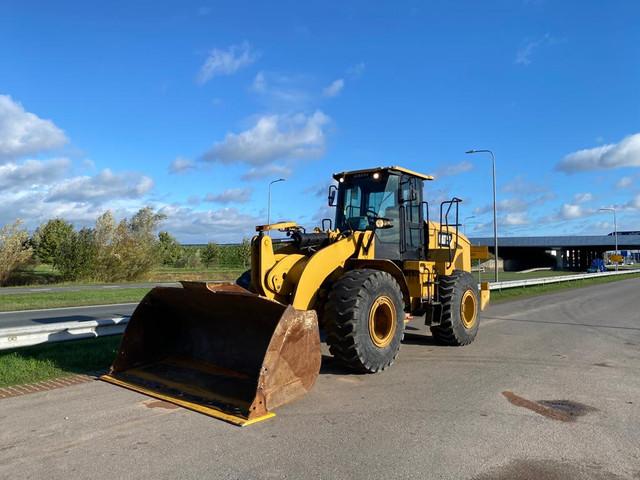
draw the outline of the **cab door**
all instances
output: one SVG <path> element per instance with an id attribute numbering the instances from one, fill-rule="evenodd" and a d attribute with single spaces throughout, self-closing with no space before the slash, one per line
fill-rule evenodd
<path id="1" fill-rule="evenodd" d="M 419 260 L 424 258 L 424 221 L 422 205 L 423 189 L 423 181 L 419 178 L 403 175 L 400 182 L 399 197 L 400 237 L 400 252 L 402 260 Z"/>

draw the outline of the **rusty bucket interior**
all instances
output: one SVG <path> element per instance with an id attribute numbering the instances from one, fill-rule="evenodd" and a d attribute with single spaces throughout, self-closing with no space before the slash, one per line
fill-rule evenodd
<path id="1" fill-rule="evenodd" d="M 100 379 L 242 426 L 272 417 L 272 409 L 304 395 L 314 384 L 320 369 L 321 357 L 316 311 L 301 311 L 254 294 L 236 285 L 183 282 L 183 288 L 157 287 L 150 291 L 138 306 L 130 319 L 115 360 L 108 373 Z"/>

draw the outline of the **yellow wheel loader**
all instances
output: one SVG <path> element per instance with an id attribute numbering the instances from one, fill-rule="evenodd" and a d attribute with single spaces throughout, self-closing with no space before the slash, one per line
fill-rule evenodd
<path id="1" fill-rule="evenodd" d="M 348 369 L 365 373 L 379 372 L 390 366 L 398 355 L 406 321 L 423 316 L 435 339 L 445 345 L 466 345 L 473 341 L 478 331 L 479 315 L 489 301 L 488 284 L 479 287 L 470 273 L 472 259 L 487 254 L 471 247 L 467 238 L 458 231 L 458 197 L 441 203 L 438 223 L 429 220 L 429 205 L 423 198 L 423 183 L 434 178 L 396 166 L 338 173 L 328 193 L 329 205 L 336 207 L 335 219 L 324 219 L 321 227 L 309 232 L 295 223 L 287 222 L 258 226 L 251 244 L 251 268 L 234 284 L 182 282 L 182 288 L 157 287 L 148 293 L 132 315 L 112 367 L 103 380 L 242 426 L 274 416 L 272 410 L 305 394 L 313 386 L 321 366 L 320 329 L 324 329 L 331 354 Z M 270 233 L 275 230 L 286 233 L 286 238 L 272 239 Z"/>

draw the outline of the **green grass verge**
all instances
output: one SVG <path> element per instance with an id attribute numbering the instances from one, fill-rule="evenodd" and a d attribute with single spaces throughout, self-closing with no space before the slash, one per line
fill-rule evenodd
<path id="1" fill-rule="evenodd" d="M 569 281 L 551 284 L 506 289 L 491 292 L 491 303 L 496 303 L 528 297 L 542 295 L 556 292 L 568 289 L 579 288 L 625 280 L 636 278 L 640 278 L 640 274 L 629 274 L 616 276 L 598 277 L 594 273 L 594 278 L 590 278 L 582 280 Z"/>
<path id="2" fill-rule="evenodd" d="M 190 267 L 178 268 L 162 266 L 154 268 L 151 272 L 134 281 L 117 283 L 121 284 L 147 282 L 173 282 L 182 280 L 195 281 L 233 281 L 249 268 L 242 265 L 218 265 L 210 267 Z M 14 272 L 4 288 L 38 286 L 52 286 L 85 285 L 103 284 L 105 282 L 79 281 L 64 281 L 58 272 L 49 265 L 40 264 Z"/>
<path id="3" fill-rule="evenodd" d="M 108 368 L 115 356 L 121 336 L 114 336 L 29 347 L 11 351 L 0 352 L 0 387 L 31 383 L 81 373 L 100 371 Z"/>
<path id="4" fill-rule="evenodd" d="M 92 305 L 103 305 L 121 303 L 138 302 L 151 289 L 147 288 L 125 288 L 121 289 L 108 289 L 35 293 L 30 293 L 10 295 L 0 295 L 0 311 L 8 311 L 38 309 L 75 306 Z"/>

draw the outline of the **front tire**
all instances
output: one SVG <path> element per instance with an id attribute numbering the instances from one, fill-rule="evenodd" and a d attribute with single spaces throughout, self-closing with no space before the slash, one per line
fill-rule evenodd
<path id="1" fill-rule="evenodd" d="M 452 346 L 462 346 L 472 343 L 477 334 L 479 323 L 479 293 L 476 281 L 469 272 L 455 270 L 452 275 L 440 277 L 439 290 L 439 296 L 442 307 L 442 316 L 440 325 L 431 327 L 431 333 L 438 342 Z"/>
<path id="2" fill-rule="evenodd" d="M 352 370 L 365 373 L 374 373 L 383 370 L 392 364 L 397 356 L 404 333 L 404 302 L 400 287 L 396 281 L 389 273 L 371 269 L 357 269 L 346 273 L 332 286 L 324 312 L 327 334 L 327 341 L 331 354 L 341 363 Z"/>

